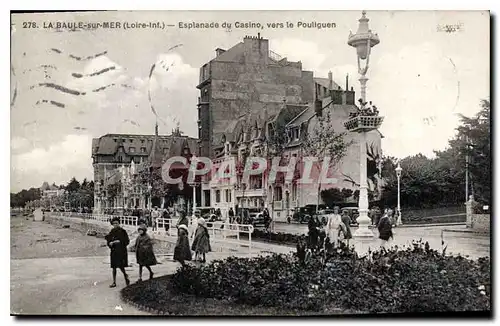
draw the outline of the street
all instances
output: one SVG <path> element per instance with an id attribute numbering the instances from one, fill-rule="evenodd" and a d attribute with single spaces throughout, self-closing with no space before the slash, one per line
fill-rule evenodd
<path id="1" fill-rule="evenodd" d="M 490 236 L 480 235 L 462 232 L 448 232 L 447 229 L 460 230 L 465 230 L 465 225 L 459 225 L 457 226 L 408 226 L 397 228 L 393 228 L 394 239 L 389 242 L 389 245 L 396 245 L 401 246 L 411 244 L 412 241 L 422 239 L 429 242 L 431 248 L 440 250 L 442 248 L 441 243 L 441 236 L 443 231 L 443 237 L 448 253 L 467 255 L 471 258 L 476 258 L 490 255 Z M 279 232 L 295 234 L 307 234 L 307 224 L 285 223 L 275 223 L 275 232 Z M 376 229 L 373 229 L 374 237 L 371 241 L 364 241 L 364 246 L 368 245 L 374 248 L 378 246 L 378 233 Z M 352 241 L 358 249 L 356 238 Z M 352 228 L 353 233 L 356 228 Z"/>

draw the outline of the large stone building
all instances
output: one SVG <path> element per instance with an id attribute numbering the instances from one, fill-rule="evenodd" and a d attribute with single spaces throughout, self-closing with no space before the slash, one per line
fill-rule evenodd
<path id="1" fill-rule="evenodd" d="M 158 126 L 156 126 L 155 135 L 109 134 L 92 140 L 92 153 L 94 173 L 94 210 L 100 212 L 112 208 L 118 209 L 138 207 L 143 208 L 151 208 L 151 206 L 163 206 L 166 198 L 158 198 L 151 194 L 151 190 L 140 186 L 136 176 L 144 169 L 161 169 L 162 163 L 171 156 L 189 156 L 197 150 L 197 139 L 181 135 L 178 129 L 170 135 L 158 135 Z M 117 194 L 111 195 L 109 185 L 120 185 L 117 190 Z"/>
<path id="2" fill-rule="evenodd" d="M 274 132 L 286 132 L 286 144 L 283 156 L 300 158 L 303 153 L 302 143 L 306 134 L 317 127 L 318 116 L 330 112 L 335 131 L 346 131 L 342 123 L 348 119 L 350 112 L 357 110 L 354 90 L 349 88 L 347 77 L 344 90 L 334 81 L 332 74 L 325 78 L 315 78 L 312 71 L 303 71 L 301 62 L 291 62 L 269 50 L 269 41 L 259 37 L 245 37 L 243 41 L 227 50 L 217 49 L 215 58 L 200 68 L 200 82 L 197 87 L 200 91 L 198 107 L 199 141 L 199 154 L 213 159 L 216 166 L 233 157 L 241 160 L 243 156 L 265 156 L 268 152 L 268 143 Z M 289 184 L 279 179 L 273 184 L 268 184 L 265 176 L 255 176 L 250 179 L 248 184 L 241 184 L 241 177 L 236 180 L 222 180 L 216 183 L 207 179 L 202 185 L 201 205 L 220 208 L 223 214 L 231 207 L 262 208 L 266 205 L 276 219 L 285 219 L 295 207 L 318 203 L 317 184 L 306 187 L 293 182 Z M 338 188 L 358 189 L 359 179 L 359 147 L 356 136 L 348 134 L 346 138 L 354 141 L 335 173 Z M 381 135 L 377 130 L 367 134 L 369 146 L 375 157 L 381 155 Z M 376 180 L 370 187 L 377 187 Z"/>

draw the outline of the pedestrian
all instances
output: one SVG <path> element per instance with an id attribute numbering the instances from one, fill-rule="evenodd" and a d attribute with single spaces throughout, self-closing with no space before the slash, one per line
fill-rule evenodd
<path id="1" fill-rule="evenodd" d="M 180 225 L 184 225 L 188 226 L 189 224 L 189 219 L 188 219 L 184 210 L 181 210 L 178 212 L 180 217 L 177 223 L 177 227 L 178 229 Z"/>
<path id="2" fill-rule="evenodd" d="M 231 206 L 228 213 L 229 219 L 230 224 L 233 224 L 234 223 L 234 219 L 235 215 L 234 211 L 232 207 Z"/>
<path id="3" fill-rule="evenodd" d="M 308 224 L 308 247 L 312 250 L 310 251 L 314 251 L 317 249 L 318 243 L 319 231 L 320 223 L 318 217 L 315 215 L 310 218 Z"/>
<path id="4" fill-rule="evenodd" d="M 153 228 L 153 231 L 157 231 L 157 227 L 158 219 L 161 216 L 157 206 L 156 205 L 151 213 L 151 220 Z"/>
<path id="5" fill-rule="evenodd" d="M 271 218 L 269 212 L 267 208 L 264 208 L 263 212 L 263 216 L 265 228 L 268 232 L 271 222 Z"/>
<path id="6" fill-rule="evenodd" d="M 345 241 L 346 239 L 346 244 L 349 245 L 349 239 L 353 238 L 352 237 L 352 235 L 350 227 L 350 218 L 348 212 L 344 210 L 342 213 L 341 218 L 342 222 L 344 225 L 344 230 L 343 228 L 344 236 Z"/>
<path id="7" fill-rule="evenodd" d="M 189 237 L 188 228 L 186 224 L 182 224 L 178 226 L 179 233 L 178 231 L 178 237 L 176 245 L 174 249 L 174 260 L 179 262 L 182 266 L 186 266 L 185 261 L 192 261 L 192 256 L 189 244 L 189 240 L 188 235 Z"/>
<path id="8" fill-rule="evenodd" d="M 380 218 L 380 219 L 377 225 L 377 228 L 379 232 L 379 239 L 381 239 L 381 246 L 383 249 L 391 237 L 392 239 L 393 237 L 392 226 L 391 222 L 387 213 Z"/>
<path id="9" fill-rule="evenodd" d="M 204 258 L 200 261 L 204 263 L 206 262 L 206 253 L 210 252 L 211 250 L 210 242 L 210 238 L 208 230 L 205 225 L 205 221 L 203 218 L 199 218 L 198 221 L 198 227 L 197 227 L 191 249 L 195 252 L 195 261 L 198 261 L 201 255 Z"/>
<path id="10" fill-rule="evenodd" d="M 147 268 L 150 274 L 150 279 L 152 279 L 154 275 L 152 271 L 151 266 L 156 265 L 157 261 L 154 254 L 152 240 L 147 233 L 147 227 L 144 225 L 140 225 L 138 229 L 139 235 L 136 240 L 135 248 L 137 263 L 139 266 L 139 277 L 138 282 L 142 281 L 142 275 L 143 267 Z"/>
<path id="11" fill-rule="evenodd" d="M 164 208 L 162 213 L 163 225 L 166 232 L 168 232 L 170 228 L 170 217 L 171 219 L 169 212 L 166 208 Z"/>
<path id="12" fill-rule="evenodd" d="M 301 264 L 305 264 L 305 262 L 307 247 L 306 240 L 304 235 L 301 235 L 298 240 L 296 247 L 297 252 L 297 256 Z"/>
<path id="13" fill-rule="evenodd" d="M 330 242 L 334 249 L 338 244 L 339 235 L 339 231 L 343 231 L 344 229 L 342 219 L 339 213 L 339 207 L 335 205 L 333 214 L 329 214 L 326 226 L 326 232 Z"/>
<path id="14" fill-rule="evenodd" d="M 128 258 L 127 247 L 130 241 L 127 233 L 124 229 L 120 227 L 120 221 L 119 217 L 112 217 L 111 223 L 113 227 L 109 233 L 109 234 L 105 236 L 105 239 L 109 248 L 111 249 L 110 254 L 110 263 L 112 270 L 113 283 L 109 286 L 112 288 L 116 287 L 116 277 L 117 269 L 120 269 L 124 276 L 127 287 L 130 283 L 129 278 L 125 270 L 125 267 L 128 267 Z"/>

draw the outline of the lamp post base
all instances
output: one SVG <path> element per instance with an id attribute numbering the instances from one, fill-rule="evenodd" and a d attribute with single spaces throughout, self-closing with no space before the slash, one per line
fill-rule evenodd
<path id="1" fill-rule="evenodd" d="M 366 212 L 360 210 L 360 215 L 357 220 L 359 224 L 359 226 L 357 230 L 353 233 L 353 237 L 358 238 L 374 238 L 374 234 L 369 228 L 370 223 L 371 225 L 371 221 Z"/>

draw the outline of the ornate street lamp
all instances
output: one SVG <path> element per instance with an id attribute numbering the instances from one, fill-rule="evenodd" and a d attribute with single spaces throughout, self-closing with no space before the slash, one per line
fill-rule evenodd
<path id="1" fill-rule="evenodd" d="M 398 186 L 397 193 L 397 217 L 396 226 L 401 225 L 402 225 L 401 215 L 400 198 L 400 180 L 402 172 L 402 169 L 400 165 L 400 163 L 398 160 L 398 164 L 395 170 L 396 171 L 397 179 L 397 188 Z"/>
<path id="2" fill-rule="evenodd" d="M 371 52 L 371 48 L 380 43 L 380 40 L 377 34 L 372 32 L 369 28 L 368 24 L 369 20 L 366 16 L 366 11 L 362 11 L 362 16 L 359 20 L 359 25 L 356 34 L 350 33 L 347 44 L 355 48 L 356 48 L 357 54 L 358 72 L 361 76 L 359 80 L 361 84 L 361 97 L 364 102 L 366 99 L 366 82 L 369 80 L 366 76 L 369 66 L 369 61 Z M 362 60 L 365 60 L 365 66 L 366 67 L 362 68 Z"/>
<path id="3" fill-rule="evenodd" d="M 369 238 L 375 236 L 369 228 L 371 221 L 368 215 L 368 196 L 367 173 L 366 134 L 370 131 L 378 129 L 382 123 L 384 118 L 378 115 L 378 111 L 373 105 L 371 109 L 365 109 L 366 101 L 366 83 L 368 79 L 366 75 L 369 65 L 369 60 L 371 52 L 371 48 L 380 42 L 378 35 L 373 33 L 369 28 L 368 23 L 369 19 L 365 17 L 367 12 L 363 11 L 362 16 L 359 20 L 359 25 L 356 34 L 350 33 L 347 44 L 356 48 L 357 55 L 358 71 L 360 75 L 361 91 L 360 107 L 358 112 L 351 116 L 349 120 L 344 123 L 345 128 L 349 131 L 359 133 L 360 141 L 359 140 L 360 150 L 360 173 L 359 216 L 357 220 L 359 226 L 353 235 L 356 237 L 362 237 Z M 366 61 L 364 67 L 362 67 L 362 61 Z"/>

